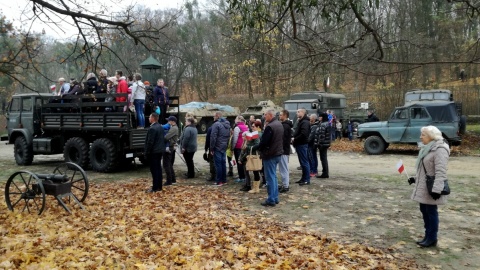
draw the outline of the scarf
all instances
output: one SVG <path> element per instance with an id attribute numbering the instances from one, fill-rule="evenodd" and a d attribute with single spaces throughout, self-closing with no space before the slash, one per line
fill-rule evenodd
<path id="1" fill-rule="evenodd" d="M 418 170 L 420 163 L 424 157 L 428 154 L 433 146 L 436 142 L 437 141 L 433 140 L 432 141 L 428 143 L 428 144 L 424 146 L 420 149 L 418 157 L 416 161 L 416 169 Z"/>

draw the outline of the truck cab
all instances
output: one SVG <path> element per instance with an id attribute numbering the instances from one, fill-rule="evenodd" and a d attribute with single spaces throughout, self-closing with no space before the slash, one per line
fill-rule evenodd
<path id="1" fill-rule="evenodd" d="M 337 119 L 342 120 L 344 117 L 344 111 L 346 107 L 346 97 L 342 94 L 336 94 L 318 91 L 307 91 L 309 92 L 304 92 L 292 94 L 289 100 L 284 101 L 284 108 L 289 111 L 290 118 L 295 126 L 297 121 L 296 112 L 299 109 L 306 109 L 308 114 L 314 113 L 318 115 L 323 112 L 327 110 L 331 110 L 336 114 Z"/>

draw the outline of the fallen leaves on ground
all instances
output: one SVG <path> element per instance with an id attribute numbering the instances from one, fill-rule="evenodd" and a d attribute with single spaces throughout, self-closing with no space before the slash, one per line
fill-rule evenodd
<path id="1" fill-rule="evenodd" d="M 90 193 L 85 202 L 86 212 L 71 204 L 73 215 L 67 214 L 50 195 L 46 197 L 47 202 L 46 209 L 42 215 L 11 212 L 4 205 L 0 210 L 0 269 L 200 269 L 410 269 L 418 267 L 414 262 L 378 249 L 358 244 L 342 244 L 319 234 L 308 233 L 304 230 L 290 228 L 272 218 L 268 218 L 255 211 L 246 212 L 235 198 L 227 196 L 222 190 L 209 186 L 173 186 L 165 188 L 164 192 L 149 194 L 144 192 L 151 182 L 147 179 L 139 179 L 128 183 L 103 183 L 90 185 Z M 0 200 L 5 199 L 2 190 Z M 297 222 L 301 227 L 306 224 Z"/>

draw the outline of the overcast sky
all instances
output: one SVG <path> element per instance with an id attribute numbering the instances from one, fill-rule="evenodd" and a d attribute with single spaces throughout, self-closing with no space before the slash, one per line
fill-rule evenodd
<path id="1" fill-rule="evenodd" d="M 31 29 L 36 32 L 40 32 L 45 31 L 46 34 L 53 37 L 66 38 L 73 35 L 76 35 L 78 31 L 67 23 L 59 23 L 62 25 L 62 29 L 44 23 L 37 19 L 34 22 L 31 18 L 32 14 L 32 4 L 27 0 L 0 0 L 0 11 L 6 16 L 7 20 L 13 22 L 16 28 L 20 27 L 24 29 L 24 30 Z M 162 0 L 158 1 L 146 0 L 89 0 L 93 5 L 88 10 L 95 10 L 99 1 L 103 4 L 110 7 L 113 11 L 121 11 L 121 6 L 135 5 L 143 5 L 153 9 L 159 9 L 180 8 L 183 4 L 185 0 Z M 56 22 L 61 22 L 66 16 L 55 18 Z M 77 2 L 86 2 L 90 2 L 87 0 L 80 0 Z M 110 14 L 112 11 L 108 10 Z"/>

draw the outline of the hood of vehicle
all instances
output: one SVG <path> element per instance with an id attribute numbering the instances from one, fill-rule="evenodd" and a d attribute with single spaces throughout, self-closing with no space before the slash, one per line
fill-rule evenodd
<path id="1" fill-rule="evenodd" d="M 358 126 L 358 130 L 361 131 L 363 129 L 372 129 L 386 127 L 387 125 L 387 121 L 382 121 L 380 122 L 368 122 L 361 124 Z"/>

